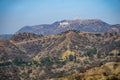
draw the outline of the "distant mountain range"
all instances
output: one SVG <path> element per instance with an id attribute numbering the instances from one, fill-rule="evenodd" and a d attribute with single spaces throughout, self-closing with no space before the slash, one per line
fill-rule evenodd
<path id="1" fill-rule="evenodd" d="M 24 32 L 28 32 L 32 33 L 45 35 L 58 34 L 67 30 L 77 30 L 91 32 L 116 32 L 120 33 L 120 26 L 119 24 L 115 25 L 111 25 L 101 20 L 97 19 L 93 19 L 83 20 L 78 19 L 76 20 L 64 20 L 55 22 L 52 24 L 34 25 L 36 26 L 26 26 L 22 28 L 18 31 L 16 32 L 19 33 Z"/>
<path id="2" fill-rule="evenodd" d="M 120 33 L 120 24 L 111 25 L 99 19 L 93 19 L 83 20 L 78 19 L 74 20 L 64 20 L 55 22 L 52 24 L 44 24 L 32 26 L 26 26 L 17 31 L 15 34 L 17 33 L 21 33 L 25 32 L 32 33 L 40 35 L 45 35 L 60 34 L 62 32 L 69 30 L 85 31 L 90 32 L 99 32 L 97 33 L 106 32 L 115 32 Z M 7 40 L 13 35 L 11 34 L 3 34 L 5 35 L 0 35 L 0 39 L 3 40 Z"/>
<path id="3" fill-rule="evenodd" d="M 12 37 L 12 34 L 1 34 L 0 36 L 0 40 L 7 40 Z"/>

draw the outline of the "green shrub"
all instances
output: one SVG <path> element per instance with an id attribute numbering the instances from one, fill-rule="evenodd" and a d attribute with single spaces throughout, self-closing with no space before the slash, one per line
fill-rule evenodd
<path id="1" fill-rule="evenodd" d="M 33 61 L 33 65 L 39 66 L 38 65 L 40 64 L 36 61 Z"/>
<path id="2" fill-rule="evenodd" d="M 42 57 L 40 61 L 42 65 L 50 65 L 52 62 L 50 58 L 51 57 L 44 57 L 43 59 Z"/>
<path id="3" fill-rule="evenodd" d="M 69 55 L 69 61 L 73 61 L 74 60 L 74 56 L 73 55 Z"/>
<path id="4" fill-rule="evenodd" d="M 94 34 L 98 37 L 102 35 L 98 33 Z"/>
<path id="5" fill-rule="evenodd" d="M 3 62 L 5 63 L 0 63 L 0 66 L 8 66 L 12 64 L 11 62 Z"/>
<path id="6" fill-rule="evenodd" d="M 31 72 L 32 74 L 32 70 L 31 69 L 27 71 L 29 75 Z"/>
<path id="7" fill-rule="evenodd" d="M 101 58 L 101 54 L 99 52 L 97 55 L 97 58 Z"/>
<path id="8" fill-rule="evenodd" d="M 87 52 L 87 54 L 89 57 L 93 57 L 95 53 L 96 54 L 97 53 L 97 49 L 95 48 L 91 49 L 90 48 Z"/>
<path id="9" fill-rule="evenodd" d="M 26 65 L 26 64 L 22 59 L 21 57 L 15 57 L 13 61 L 14 64 L 19 66 L 22 65 Z"/>

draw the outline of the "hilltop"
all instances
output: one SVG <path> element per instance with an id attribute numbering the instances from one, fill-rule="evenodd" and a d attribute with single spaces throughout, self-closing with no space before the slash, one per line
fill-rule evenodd
<path id="1" fill-rule="evenodd" d="M 115 32 L 120 33 L 120 24 L 114 24 L 112 25 L 105 22 L 99 19 L 87 19 L 85 20 L 77 19 L 75 20 L 65 20 L 57 21 L 51 24 L 42 24 L 38 25 L 28 26 L 23 27 L 16 32 L 15 34 L 18 33 L 18 34 L 21 33 L 28 32 L 26 33 L 31 33 L 39 35 L 44 35 L 42 36 L 50 35 L 59 34 L 66 31 L 71 30 L 83 31 L 88 32 L 95 32 L 100 33 L 111 32 Z M 11 38 L 14 34 L 3 34 L 1 36 L 0 34 L 0 39 L 3 40 L 7 40 Z"/>
<path id="2" fill-rule="evenodd" d="M 45 35 L 58 34 L 65 31 L 70 30 L 74 30 L 92 32 L 117 32 L 119 33 L 120 31 L 119 24 L 117 25 L 111 25 L 99 19 L 87 19 L 85 20 L 77 19 L 75 20 L 67 20 L 57 21 L 51 24 L 46 24 L 31 26 L 26 26 L 22 28 L 18 31 L 16 32 L 19 33 L 24 32 L 28 32 L 32 33 Z"/>

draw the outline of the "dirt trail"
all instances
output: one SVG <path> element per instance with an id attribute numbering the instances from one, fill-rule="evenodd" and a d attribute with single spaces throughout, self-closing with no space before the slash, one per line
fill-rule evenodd
<path id="1" fill-rule="evenodd" d="M 9 41 L 13 44 L 18 45 L 28 43 L 34 42 L 39 40 L 43 40 L 41 39 L 33 39 L 35 40 L 30 40 L 19 42 L 14 42 L 11 40 Z"/>

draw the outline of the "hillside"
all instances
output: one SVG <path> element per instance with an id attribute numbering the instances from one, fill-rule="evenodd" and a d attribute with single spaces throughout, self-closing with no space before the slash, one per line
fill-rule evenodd
<path id="1" fill-rule="evenodd" d="M 68 76 L 60 78 L 52 79 L 55 80 L 120 80 L 120 62 L 110 62 L 108 63 L 107 63 L 103 65 L 102 65 L 99 67 L 97 67 L 90 69 L 83 73 L 75 74 Z"/>
<path id="2" fill-rule="evenodd" d="M 83 20 L 77 19 L 75 20 L 64 20 L 55 22 L 51 24 L 46 24 L 31 26 L 26 26 L 22 28 L 18 31 L 16 32 L 19 33 L 24 32 L 28 32 L 32 33 L 45 35 L 58 34 L 65 31 L 70 30 L 76 30 L 80 31 L 79 30 L 83 31 L 92 32 L 118 32 L 119 34 L 120 30 L 118 26 L 119 25 L 111 25 L 101 20 L 97 19 L 93 19 Z"/>
<path id="3" fill-rule="evenodd" d="M 117 25 L 112 25 L 111 27 L 113 32 L 117 32 L 120 33 L 120 24 L 115 24 Z"/>
<path id="4" fill-rule="evenodd" d="M 43 36 L 38 35 L 30 33 L 23 33 L 15 34 L 12 38 L 7 41 L 1 41 L 0 44 L 0 73 L 2 73 L 2 75 L 0 75 L 0 79 L 3 80 L 12 80 L 39 80 L 46 80 L 52 78 L 56 78 L 65 76 L 73 74 L 79 74 L 80 72 L 84 72 L 88 69 L 98 66 L 115 60 L 110 57 L 116 55 L 120 52 L 120 34 L 116 33 L 93 33 L 81 31 L 69 30 L 57 35 Z"/>
<path id="5" fill-rule="evenodd" d="M 31 40 L 28 36 L 29 39 L 28 40 L 24 40 L 23 36 L 22 37 L 18 37 L 22 35 L 21 34 L 17 34 L 17 37 L 16 35 L 11 38 L 10 41 L 11 43 L 12 41 L 12 44 L 16 45 L 16 47 L 20 49 L 21 48 L 28 54 L 35 54 L 39 55 L 40 53 L 40 56 L 44 56 L 48 55 L 46 56 L 62 57 L 63 54 L 61 54 L 67 51 L 67 50 L 76 53 L 76 55 L 81 56 L 86 54 L 87 56 L 87 51 L 92 50 L 96 50 L 97 52 L 98 53 L 106 55 L 108 53 L 109 53 L 117 47 L 119 48 L 119 39 L 120 35 L 115 33 L 103 33 L 101 34 L 97 33 L 93 33 L 78 31 L 72 31 L 70 30 L 58 35 L 54 35 L 48 36 L 43 37 L 37 36 L 37 38 L 32 38 Z M 14 39 L 20 39 L 20 41 L 16 40 Z M 23 34 L 24 34 L 23 32 L 22 36 Z M 23 40 L 21 40 L 22 38 Z"/>

